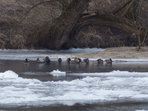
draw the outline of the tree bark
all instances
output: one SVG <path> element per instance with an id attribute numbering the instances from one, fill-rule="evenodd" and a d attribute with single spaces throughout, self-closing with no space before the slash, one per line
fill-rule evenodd
<path id="1" fill-rule="evenodd" d="M 79 19 L 82 12 L 88 7 L 89 1 L 90 0 L 73 0 L 70 4 L 66 9 L 66 10 L 63 11 L 60 17 L 58 17 L 54 22 L 53 20 L 53 25 L 51 27 L 49 31 L 47 40 L 46 41 L 48 45 L 47 47 L 50 49 L 58 49 L 62 48 L 63 45 L 68 41 L 69 35 L 72 29 Z"/>

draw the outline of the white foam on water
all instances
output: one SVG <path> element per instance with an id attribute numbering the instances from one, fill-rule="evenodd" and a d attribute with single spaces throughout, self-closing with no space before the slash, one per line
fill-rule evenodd
<path id="1" fill-rule="evenodd" d="M 15 79 L 13 78 L 18 78 L 18 75 L 12 71 L 7 71 L 3 73 L 0 73 L 0 79 L 6 79 L 4 78 L 13 79 L 11 78 Z"/>
<path id="2" fill-rule="evenodd" d="M 83 76 L 96 76 L 94 77 L 99 76 L 107 77 L 110 76 L 114 77 L 112 76 L 117 77 L 148 77 L 148 72 L 133 72 L 123 71 L 115 70 L 117 71 L 108 72 L 94 73 L 72 73 L 69 75 Z"/>
<path id="3" fill-rule="evenodd" d="M 66 76 L 66 72 L 61 71 L 57 69 L 58 70 L 53 70 L 51 73 L 50 71 L 50 75 L 55 76 Z"/>
<path id="4" fill-rule="evenodd" d="M 145 73 L 140 76 L 141 73 L 135 72 L 129 72 L 115 71 L 107 73 L 103 73 L 107 76 L 87 77 L 70 81 L 51 81 L 43 82 L 36 79 L 25 79 L 20 77 L 19 78 L 17 74 L 12 71 L 7 71 L 3 73 L 0 73 L 0 75 L 4 76 L 0 76 L 0 107 L 19 106 L 40 106 L 62 104 L 69 105 L 73 105 L 77 103 L 85 104 L 86 103 L 95 103 L 117 101 L 124 101 L 122 102 L 129 101 L 148 101 L 148 78 L 147 73 Z M 131 76 L 130 78 L 131 73 L 133 75 L 139 75 L 137 76 Z M 126 75 L 124 78 L 124 74 Z"/>

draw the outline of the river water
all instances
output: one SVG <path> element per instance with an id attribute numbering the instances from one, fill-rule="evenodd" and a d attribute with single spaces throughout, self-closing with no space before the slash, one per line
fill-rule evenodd
<path id="1" fill-rule="evenodd" d="M 144 61 L 121 61 L 114 60 L 113 65 L 98 65 L 96 61 L 91 61 L 90 64 L 80 63 L 82 64 L 69 64 L 64 61 L 60 64 L 55 60 L 59 57 L 66 58 L 68 53 L 74 53 L 72 52 L 61 52 L 37 51 L 29 51 L 25 50 L 21 51 L 15 50 L 7 50 L 5 51 L 0 51 L 1 54 L 0 57 L 0 111 L 147 111 L 148 109 L 148 62 Z M 53 60 L 50 64 L 38 63 L 34 61 L 36 57 L 42 58 L 47 55 L 51 57 L 52 55 Z M 64 75 L 54 76 L 50 73 L 57 69 L 62 72 L 66 72 L 66 75 Z M 32 60 L 28 63 L 24 62 L 25 56 Z"/>

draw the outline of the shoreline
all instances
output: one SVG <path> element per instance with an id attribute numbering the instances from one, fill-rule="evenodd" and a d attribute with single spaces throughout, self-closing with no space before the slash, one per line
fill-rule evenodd
<path id="1" fill-rule="evenodd" d="M 104 59 L 108 58 L 117 59 L 148 59 L 148 47 L 141 47 L 143 48 L 139 51 L 136 50 L 136 47 L 115 47 L 113 48 L 107 48 L 103 51 L 94 52 L 90 53 L 89 52 L 87 53 L 75 54 L 75 56 L 82 58 L 100 58 Z"/>
<path id="2" fill-rule="evenodd" d="M 64 62 L 67 58 L 75 59 L 74 58 L 76 57 L 84 59 L 84 58 L 88 58 L 93 61 L 94 61 L 100 58 L 104 60 L 110 58 L 114 60 L 112 61 L 119 62 L 148 62 L 148 47 L 144 47 L 139 51 L 136 50 L 136 47 L 112 47 L 114 48 L 98 49 L 96 47 L 94 51 L 94 48 L 90 49 L 92 48 L 80 49 L 81 48 L 69 50 L 65 50 L 65 52 L 56 51 L 58 52 L 54 53 L 49 51 L 51 50 L 28 50 L 30 49 L 23 51 L 25 50 L 12 50 L 0 51 L 0 60 L 25 60 L 25 58 L 27 58 L 31 60 L 36 60 L 36 58 L 40 58 L 42 61 L 47 55 L 53 61 L 57 61 L 58 58 L 62 58 Z"/>

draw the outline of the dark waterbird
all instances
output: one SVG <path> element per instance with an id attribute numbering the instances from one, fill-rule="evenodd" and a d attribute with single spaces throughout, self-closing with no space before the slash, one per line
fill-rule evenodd
<path id="1" fill-rule="evenodd" d="M 112 64 L 112 62 L 113 62 L 111 58 L 110 59 L 106 59 L 105 62 L 107 64 Z"/>
<path id="2" fill-rule="evenodd" d="M 59 64 L 62 63 L 62 58 L 58 58 L 58 62 Z"/>
<path id="3" fill-rule="evenodd" d="M 49 57 L 47 55 L 44 60 L 45 63 L 50 63 L 51 61 Z"/>
<path id="4" fill-rule="evenodd" d="M 29 62 L 28 58 L 26 58 L 25 61 L 27 64 Z"/>
<path id="5" fill-rule="evenodd" d="M 68 64 L 72 61 L 71 60 L 70 58 L 66 58 L 68 59 L 66 60 Z"/>
<path id="6" fill-rule="evenodd" d="M 83 60 L 86 64 L 89 64 L 89 59 L 87 58 Z"/>
<path id="7" fill-rule="evenodd" d="M 103 60 L 101 59 L 99 59 L 97 60 L 98 64 L 103 64 Z"/>
<path id="8" fill-rule="evenodd" d="M 74 62 L 79 64 L 81 61 L 81 59 L 80 58 L 76 58 L 75 57 Z"/>
<path id="9" fill-rule="evenodd" d="M 35 62 L 40 63 L 44 63 L 42 62 L 41 62 L 39 58 L 37 58 Z"/>

